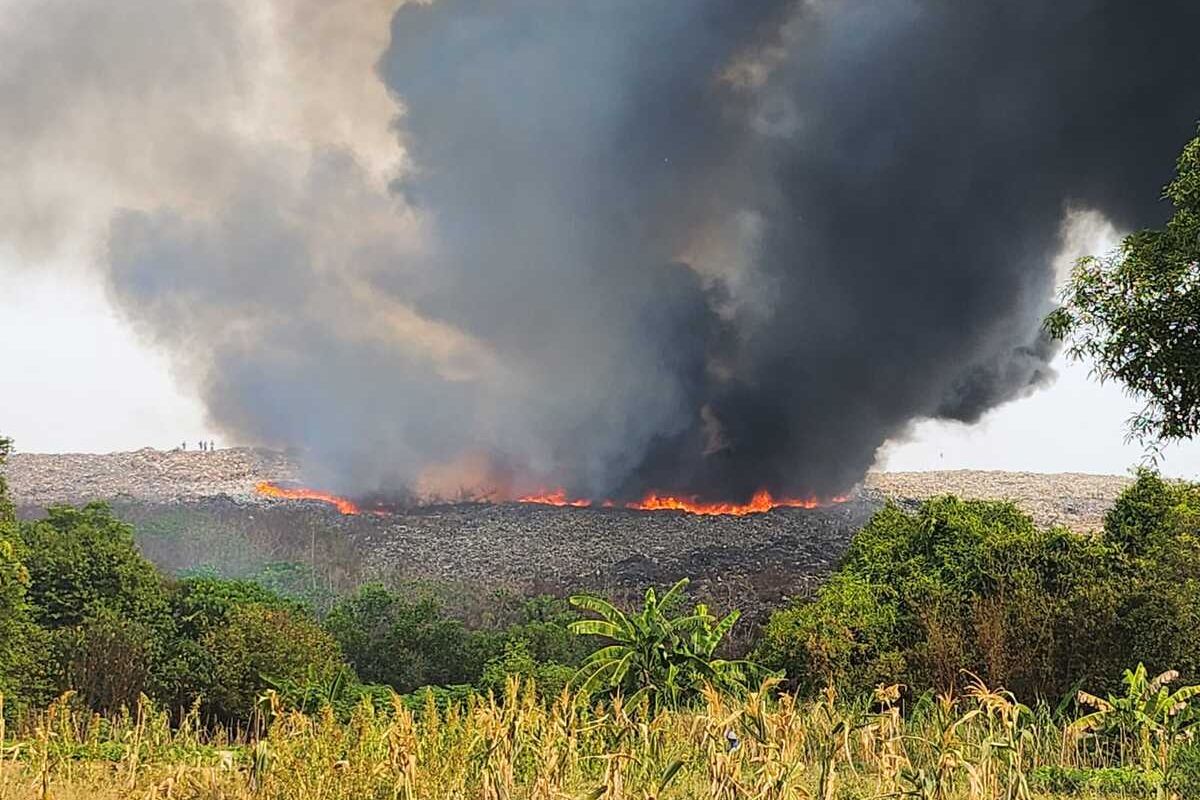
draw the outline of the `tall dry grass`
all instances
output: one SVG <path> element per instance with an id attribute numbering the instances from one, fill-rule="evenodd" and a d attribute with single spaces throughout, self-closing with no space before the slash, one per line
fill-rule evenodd
<path id="1" fill-rule="evenodd" d="M 530 687 L 512 682 L 502 697 L 486 697 L 440 710 L 432 701 L 415 714 L 396 698 L 387 709 L 364 703 L 341 721 L 328 709 L 313 715 L 284 711 L 267 699 L 261 736 L 251 739 L 206 730 L 192 713 L 176 726 L 147 705 L 113 720 L 79 711 L 68 697 L 22 723 L 18 735 L 6 741 L 0 761 L 0 799 L 221 798 L 231 800 L 562 800 L 659 800 L 694 798 L 725 800 L 821 800 L 904 797 L 926 800 L 1019 800 L 1034 797 L 1027 777 L 1038 765 L 1089 766 L 1095 757 L 1043 711 L 1030 711 L 1007 694 L 976 685 L 961 697 L 925 698 L 902 714 L 896 687 L 880 690 L 873 703 L 843 704 L 831 695 L 811 703 L 773 694 L 771 685 L 737 700 L 709 691 L 696 709 L 649 714 L 620 702 L 589 704 L 567 693 L 550 703 L 541 702 Z"/>

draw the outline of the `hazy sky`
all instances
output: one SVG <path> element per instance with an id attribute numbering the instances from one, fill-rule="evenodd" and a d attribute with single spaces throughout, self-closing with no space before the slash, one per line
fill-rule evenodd
<path id="1" fill-rule="evenodd" d="M 0 322 L 0 431 L 16 439 L 19 450 L 45 452 L 100 452 L 149 446 L 167 448 L 204 438 L 221 439 L 220 434 L 206 426 L 202 406 L 178 389 L 165 356 L 139 343 L 137 335 L 110 310 L 100 288 L 69 266 L 16 270 L 11 257 L 0 266 L 0 296 L 5 300 Z M 1122 473 L 1141 458 L 1140 447 L 1124 441 L 1124 422 L 1136 407 L 1116 385 L 1099 385 L 1089 377 L 1087 366 L 1059 361 L 1059 378 L 1051 387 L 992 412 L 977 426 L 929 422 L 917 426 L 910 441 L 890 444 L 883 460 L 888 468 L 899 470 L 957 469 L 961 468 Z M 1200 444 L 1193 442 L 1168 449 L 1162 468 L 1171 475 L 1200 478 Z"/>

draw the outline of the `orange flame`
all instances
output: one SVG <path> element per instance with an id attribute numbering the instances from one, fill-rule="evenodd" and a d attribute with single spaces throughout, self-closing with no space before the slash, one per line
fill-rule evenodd
<path id="1" fill-rule="evenodd" d="M 527 495 L 518 498 L 518 502 L 563 507 L 588 507 L 592 506 L 592 501 L 585 499 L 572 499 L 567 496 L 565 489 L 560 488 L 552 491 Z"/>
<path id="2" fill-rule="evenodd" d="M 826 504 L 814 498 L 776 498 L 766 489 L 758 491 L 746 504 L 705 502 L 696 497 L 680 497 L 650 492 L 642 500 L 623 504 L 624 509 L 647 511 L 674 510 L 698 515 L 717 516 L 722 515 L 743 516 L 770 511 L 777 508 L 797 508 L 812 509 Z M 594 505 L 592 500 L 569 497 L 564 489 L 560 488 L 519 497 L 517 502 L 564 507 L 590 507 Z M 612 500 L 606 500 L 599 504 L 607 509 L 617 506 Z M 835 504 L 845 502 L 846 497 L 836 497 L 827 502 Z"/>
<path id="3" fill-rule="evenodd" d="M 823 504 L 816 499 L 776 498 L 768 491 L 764 489 L 755 493 L 747 504 L 725 503 L 706 503 L 694 497 L 677 497 L 651 492 L 639 502 L 627 504 L 627 508 L 638 510 L 678 510 L 693 514 L 713 516 L 724 515 L 743 516 L 771 511 L 776 508 L 801 508 L 810 509 L 819 507 Z M 833 502 L 840 502 L 845 498 L 838 498 Z"/>
<path id="4" fill-rule="evenodd" d="M 817 508 L 827 503 L 811 498 L 776 498 L 766 489 L 758 491 L 746 504 L 722 502 L 711 503 L 702 501 L 697 496 L 681 497 L 650 492 L 640 501 L 624 503 L 621 507 L 632 510 L 649 511 L 674 510 L 698 515 L 715 516 L 725 515 L 742 516 L 767 512 L 777 508 Z M 304 488 L 287 488 L 271 482 L 261 482 L 256 485 L 256 492 L 263 496 L 280 499 L 317 501 L 332 505 L 343 515 L 356 515 L 362 513 L 360 507 L 352 500 L 325 492 Z M 563 487 L 518 497 L 516 502 L 561 507 L 587 508 L 597 504 L 590 499 L 570 497 Z M 612 508 L 618 505 L 610 499 L 598 504 L 605 508 Z M 835 497 L 827 502 L 833 504 L 845 502 L 847 497 Z M 377 510 L 372 512 L 379 516 L 387 513 Z"/>
<path id="5" fill-rule="evenodd" d="M 293 500 L 309 500 L 322 502 L 334 506 L 341 513 L 345 515 L 356 515 L 360 513 L 358 505 L 349 499 L 328 493 L 304 488 L 292 488 L 282 487 L 271 482 L 261 482 L 256 485 L 255 490 L 260 495 L 273 498 Z"/>

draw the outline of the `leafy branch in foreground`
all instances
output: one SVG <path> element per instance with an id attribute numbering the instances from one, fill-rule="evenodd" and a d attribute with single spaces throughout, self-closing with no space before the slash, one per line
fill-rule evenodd
<path id="1" fill-rule="evenodd" d="M 1081 258 L 1062 293 L 1062 305 L 1048 316 L 1045 327 L 1052 337 L 1069 342 L 1067 352 L 1073 358 L 1090 360 L 1100 381 L 1117 380 L 1145 405 L 1130 421 L 1131 436 L 1148 445 L 1190 438 L 1200 433 L 1200 136 L 1186 146 L 1177 163 L 1177 177 L 1165 188 L 1164 197 L 1174 205 L 1174 215 L 1163 228 L 1139 231 L 1127 236 L 1115 254 L 1105 257 Z"/>

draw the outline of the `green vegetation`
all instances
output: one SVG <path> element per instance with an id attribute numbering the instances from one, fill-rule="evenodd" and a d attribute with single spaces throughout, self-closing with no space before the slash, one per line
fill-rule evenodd
<path id="1" fill-rule="evenodd" d="M 581 689 L 587 694 L 600 690 L 623 695 L 632 706 L 645 696 L 653 708 L 675 708 L 698 697 L 708 687 L 731 693 L 745 692 L 748 677 L 759 670 L 748 661 L 731 661 L 714 657 L 714 653 L 740 616 L 735 610 L 719 621 L 712 616 L 705 605 L 700 604 L 689 614 L 672 614 L 682 603 L 687 580 L 683 578 L 659 600 L 653 587 L 647 590 L 641 613 L 626 614 L 604 599 L 582 595 L 570 598 L 576 607 L 598 614 L 600 618 L 572 622 L 570 628 L 574 633 L 599 637 L 612 642 L 589 655 L 579 673 Z"/>
<path id="2" fill-rule="evenodd" d="M 1147 444 L 1191 438 L 1200 433 L 1200 196 L 1200 136 L 1189 143 L 1178 160 L 1176 179 L 1164 189 L 1164 197 L 1174 205 L 1174 215 L 1163 228 L 1138 231 L 1128 236 L 1114 256 L 1082 258 L 1063 293 L 1063 305 L 1046 320 L 1051 335 L 1070 341 L 1069 354 L 1090 360 L 1100 380 L 1118 380 L 1146 404 L 1131 422 L 1131 432 Z"/>
<path id="3" fill-rule="evenodd" d="M 937 497 L 910 513 L 892 504 L 878 513 L 854 539 L 843 564 L 814 597 L 775 613 L 764 628 L 755 657 L 769 667 L 785 670 L 797 690 L 810 694 L 829 684 L 850 695 L 866 693 L 882 682 L 947 691 L 960 686 L 965 671 L 1028 698 L 1057 702 L 1082 683 L 1107 689 L 1126 666 L 1143 662 L 1155 670 L 1177 669 L 1189 680 L 1200 678 L 1200 539 L 1200 488 L 1189 484 L 1169 483 L 1144 470 L 1108 513 L 1103 532 L 1083 535 L 1059 528 L 1040 530 L 1011 504 Z"/>

